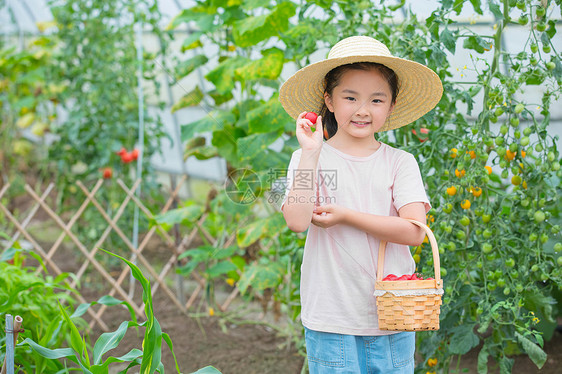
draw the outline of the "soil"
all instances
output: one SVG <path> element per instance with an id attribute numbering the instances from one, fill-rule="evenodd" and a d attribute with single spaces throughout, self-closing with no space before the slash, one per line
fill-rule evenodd
<path id="1" fill-rule="evenodd" d="M 228 322 L 228 315 L 211 317 L 204 313 L 196 313 L 196 310 L 190 310 L 191 316 L 181 313 L 178 309 L 163 292 L 157 292 L 154 298 L 154 312 L 164 332 L 170 335 L 180 370 L 184 373 L 191 373 L 210 364 L 226 374 L 246 374 L 259 373 L 300 374 L 304 363 L 304 358 L 293 342 L 270 327 L 273 318 L 268 314 L 264 319 L 259 317 L 260 305 L 250 305 L 248 315 L 244 315 L 245 320 L 255 320 L 255 324 Z M 526 356 L 516 356 L 512 372 L 516 374 L 552 374 L 559 373 L 562 362 L 562 332 L 557 331 L 551 340 L 546 342 L 544 348 L 548 356 L 547 361 L 541 370 L 537 369 L 533 362 Z M 117 348 L 109 353 L 116 358 L 134 348 L 141 349 L 143 329 L 139 329 L 139 334 L 131 327 Z M 130 318 L 127 310 L 121 306 L 114 306 L 107 309 L 103 317 L 110 331 L 115 331 L 121 322 Z M 82 296 L 88 301 L 95 300 L 108 292 L 102 291 L 94 271 L 91 277 L 86 276 L 81 292 Z M 77 271 L 81 262 L 67 250 L 60 250 L 53 258 L 62 271 Z M 462 357 L 459 373 L 476 374 L 477 361 L 479 346 Z M 175 362 L 166 344 L 162 345 L 162 360 L 167 372 L 175 372 Z M 92 344 L 103 331 L 97 325 L 90 334 Z M 500 373 L 491 359 L 488 373 Z M 141 286 L 135 288 L 135 299 L 140 301 Z M 114 364 L 110 373 L 116 373 L 124 368 Z M 125 280 L 124 289 L 128 289 Z M 196 301 L 194 308 L 198 309 Z M 138 372 L 131 369 L 131 373 Z"/>
<path id="2" fill-rule="evenodd" d="M 182 373 L 190 373 L 208 365 L 213 365 L 225 374 L 278 373 L 286 374 L 301 373 L 304 362 L 304 357 L 290 340 L 265 324 L 243 324 L 225 321 L 223 317 L 206 315 L 197 317 L 188 316 L 180 312 L 164 293 L 158 292 L 154 298 L 154 310 L 164 332 L 169 334 L 174 345 L 174 350 Z M 536 374 L 559 374 L 562 363 L 562 332 L 556 332 L 552 340 L 545 343 L 545 350 L 548 355 L 547 363 L 539 371 L 527 356 L 516 357 L 512 373 Z M 54 255 L 54 260 L 62 271 L 76 272 L 82 263 L 71 249 L 61 249 Z M 141 348 L 143 329 L 137 334 L 134 329 L 129 329 L 123 340 L 111 354 L 116 357 L 127 352 L 133 348 Z M 108 292 L 95 282 L 96 272 L 92 271 L 83 277 L 84 282 L 81 293 L 87 301 L 91 301 Z M 104 319 L 113 332 L 122 321 L 130 319 L 127 310 L 118 305 L 107 309 Z M 476 374 L 477 358 L 479 349 L 475 348 L 461 359 L 460 372 L 472 374 Z M 167 260 L 168 256 L 162 256 L 167 251 L 165 247 L 152 246 L 145 251 L 151 262 L 162 262 Z M 162 359 L 167 372 L 174 372 L 175 363 L 168 347 L 164 344 L 162 349 L 163 355 Z M 259 320 L 257 311 L 261 307 L 256 304 L 253 314 L 243 317 L 248 320 Z M 102 332 L 98 326 L 90 334 L 93 343 Z M 136 300 L 140 299 L 140 287 L 136 287 Z M 498 372 L 491 362 L 489 373 Z M 42 243 L 43 248 L 50 248 L 51 243 Z M 108 268 L 109 273 L 113 275 L 119 273 Z M 40 216 L 38 221 L 43 221 L 44 217 Z"/>
<path id="3" fill-rule="evenodd" d="M 166 300 L 155 300 L 155 315 L 162 327 L 162 331 L 168 333 L 172 341 L 177 360 L 182 373 L 191 373 L 210 364 L 224 373 L 280 373 L 300 373 L 305 358 L 299 354 L 294 344 L 288 345 L 286 339 L 280 336 L 272 329 L 267 326 L 246 324 L 238 325 L 231 323 L 220 323 L 220 317 L 210 317 L 206 316 L 199 318 L 188 317 L 178 311 L 176 307 Z M 143 336 L 137 337 L 135 330 L 130 328 L 118 349 L 120 353 L 125 353 L 134 348 L 140 348 Z M 174 372 L 175 363 L 168 347 L 164 342 L 162 350 L 163 362 L 167 372 Z M 114 330 L 122 319 L 116 319 L 114 324 L 109 325 Z"/>

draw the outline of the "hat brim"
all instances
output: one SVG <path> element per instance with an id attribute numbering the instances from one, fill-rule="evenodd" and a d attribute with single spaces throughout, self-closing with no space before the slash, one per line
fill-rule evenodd
<path id="1" fill-rule="evenodd" d="M 301 112 L 308 111 L 319 113 L 324 103 L 325 77 L 328 72 L 337 67 L 342 65 L 361 62 L 370 62 L 382 64 L 392 69 L 398 75 L 399 90 L 394 109 L 384 125 L 379 131 L 386 131 L 398 128 L 408 124 L 418 119 L 434 108 L 440 100 L 443 92 L 441 81 L 436 73 L 420 63 L 396 57 L 368 55 L 370 56 L 355 56 L 327 59 L 307 66 L 299 70 L 284 83 L 280 90 L 279 99 L 282 105 L 289 115 L 296 119 Z"/>

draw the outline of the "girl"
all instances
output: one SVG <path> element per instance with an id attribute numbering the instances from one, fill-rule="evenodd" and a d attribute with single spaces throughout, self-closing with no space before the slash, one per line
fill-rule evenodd
<path id="1" fill-rule="evenodd" d="M 280 100 L 285 109 L 296 121 L 296 134 L 301 148 L 293 153 L 287 172 L 287 190 L 281 206 L 288 227 L 297 233 L 308 229 L 301 272 L 301 318 L 304 328 L 310 373 L 414 373 L 415 336 L 413 332 L 391 332 L 378 329 L 376 303 L 373 295 L 379 242 L 388 241 L 384 270 L 385 274 L 412 274 L 416 267 L 407 245 L 420 245 L 424 237 L 422 230 L 404 218 L 425 222 L 426 214 L 430 207 L 416 160 L 411 154 L 391 147 L 377 140 L 375 133 L 404 126 L 425 114 L 437 104 L 442 94 L 442 86 L 437 74 L 421 64 L 392 56 L 385 45 L 370 37 L 357 36 L 343 39 L 331 49 L 327 59 L 301 69 L 285 82 L 280 91 Z M 305 117 L 306 111 L 321 112 L 315 125 Z"/>

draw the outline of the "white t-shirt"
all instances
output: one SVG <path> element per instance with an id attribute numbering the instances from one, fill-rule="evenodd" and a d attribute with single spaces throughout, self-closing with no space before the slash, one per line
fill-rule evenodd
<path id="1" fill-rule="evenodd" d="M 340 224 L 325 229 L 312 224 L 308 228 L 301 271 L 301 319 L 304 326 L 313 330 L 354 335 L 386 335 L 394 332 L 378 330 L 376 301 L 373 295 L 376 276 L 379 243 L 378 239 L 354 227 Z M 313 187 L 309 176 L 313 171 L 297 171 L 302 152 L 300 148 L 293 153 L 288 169 L 286 191 L 281 207 L 286 201 L 294 179 L 296 188 L 312 188 L 316 190 L 319 205 L 334 203 L 360 212 L 386 216 L 398 216 L 398 210 L 404 205 L 415 202 L 423 202 L 427 212 L 430 207 L 417 162 L 411 154 L 382 143 L 378 150 L 366 157 L 351 156 L 324 142 L 319 158 L 316 183 Z M 392 273 L 397 275 L 412 274 L 415 270 L 415 265 L 408 246 L 388 242 L 385 257 L 384 275 Z"/>

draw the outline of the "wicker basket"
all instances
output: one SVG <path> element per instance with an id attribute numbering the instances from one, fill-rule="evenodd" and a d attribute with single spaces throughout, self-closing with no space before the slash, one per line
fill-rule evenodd
<path id="1" fill-rule="evenodd" d="M 424 229 L 432 247 L 435 276 L 435 280 L 395 281 L 382 281 L 386 242 L 381 242 L 379 250 L 377 269 L 377 280 L 375 284 L 375 292 L 378 315 L 379 330 L 410 331 L 439 330 L 439 318 L 443 285 L 440 275 L 439 253 L 436 240 L 431 230 L 425 224 L 412 220 L 407 220 Z"/>

